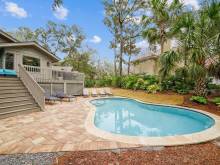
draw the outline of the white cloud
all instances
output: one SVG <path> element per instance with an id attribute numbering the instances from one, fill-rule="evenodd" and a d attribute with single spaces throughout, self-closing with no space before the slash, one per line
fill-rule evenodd
<path id="1" fill-rule="evenodd" d="M 58 19 L 63 20 L 65 20 L 68 15 L 69 12 L 68 9 L 62 6 L 58 7 L 57 7 L 54 12 L 54 16 Z"/>
<path id="2" fill-rule="evenodd" d="M 182 3 L 186 6 L 190 6 L 194 8 L 196 10 L 198 10 L 200 8 L 199 3 L 199 1 L 197 0 L 181 0 Z M 171 4 L 173 0 L 168 0 L 168 4 Z"/>
<path id="3" fill-rule="evenodd" d="M 149 43 L 145 40 L 143 40 L 141 41 L 136 43 L 136 46 L 139 48 L 143 49 L 147 49 L 149 47 Z"/>
<path id="4" fill-rule="evenodd" d="M 184 4 L 184 5 L 188 6 L 187 5 L 191 6 L 196 10 L 198 10 L 200 8 L 198 0 L 182 0 Z"/>
<path id="5" fill-rule="evenodd" d="M 91 38 L 90 42 L 97 44 L 101 42 L 102 40 L 99 36 L 95 35 L 94 35 L 92 39 Z"/>
<path id="6" fill-rule="evenodd" d="M 17 5 L 16 3 L 12 2 L 5 2 L 5 10 L 11 14 L 12 16 L 20 18 L 26 18 L 28 15 L 26 11 L 22 8 Z"/>
<path id="7" fill-rule="evenodd" d="M 171 38 L 171 44 L 170 42 L 171 46 L 170 44 L 171 48 L 177 48 L 179 44 L 179 41 L 177 39 L 173 38 L 172 40 Z"/>

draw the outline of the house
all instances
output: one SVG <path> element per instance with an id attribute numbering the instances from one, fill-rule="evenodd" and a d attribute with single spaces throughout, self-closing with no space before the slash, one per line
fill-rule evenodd
<path id="1" fill-rule="evenodd" d="M 61 92 L 73 95 L 81 95 L 83 90 L 84 84 L 84 74 L 77 72 L 73 72 L 69 67 L 55 66 L 53 64 L 58 62 L 60 59 L 55 55 L 44 48 L 36 42 L 20 42 L 8 34 L 1 30 L 0 31 L 0 69 L 8 70 L 12 70 L 16 72 L 18 78 L 4 77 L 0 76 L 0 117 L 1 115 L 1 108 L 7 107 L 3 110 L 7 111 L 6 108 L 11 106 L 11 109 L 18 112 L 18 109 L 13 107 L 12 104 L 5 104 L 10 102 L 11 100 L 15 100 L 19 103 L 18 99 L 23 99 L 18 97 L 18 93 L 22 91 L 24 92 L 28 92 L 34 101 L 40 109 L 44 109 L 44 97 L 45 93 L 51 95 L 56 93 Z M 7 97 L 7 101 L 3 100 Z M 24 94 L 21 96 L 24 97 Z"/>
<path id="2" fill-rule="evenodd" d="M 158 61 L 159 57 L 158 55 L 151 55 L 147 56 L 144 56 L 137 59 L 133 61 L 132 62 L 132 73 L 137 74 L 143 74 L 154 75 L 158 75 L 159 69 Z"/>

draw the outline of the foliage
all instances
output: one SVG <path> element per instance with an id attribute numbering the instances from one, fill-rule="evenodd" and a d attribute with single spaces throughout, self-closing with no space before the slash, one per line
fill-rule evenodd
<path id="1" fill-rule="evenodd" d="M 194 91 L 195 95 L 201 96 L 205 96 L 207 93 L 207 77 L 210 75 L 218 75 L 219 72 L 216 69 L 219 63 L 219 46 L 220 24 L 217 22 L 220 22 L 220 3 L 214 0 L 204 3 L 200 9 L 196 11 L 185 11 L 177 18 L 175 23 L 170 28 L 172 32 L 178 40 L 179 44 L 179 48 L 173 54 L 173 51 L 162 53 L 160 60 L 162 65 L 160 73 L 161 73 L 161 78 L 164 79 L 174 72 L 178 68 L 180 63 L 184 65 L 183 67 L 187 74 L 182 76 L 185 79 L 189 78 L 195 82 Z"/>
<path id="2" fill-rule="evenodd" d="M 192 90 L 194 87 L 194 82 L 189 79 L 185 79 L 180 72 L 176 71 L 175 75 L 170 75 L 172 76 L 167 77 L 161 81 L 161 86 L 162 90 L 170 90 L 176 92 L 180 94 L 188 94 L 190 90 Z"/>
<path id="3" fill-rule="evenodd" d="M 211 101 L 217 105 L 220 105 L 220 97 L 215 97 L 215 98 L 211 100 Z"/>
<path id="4" fill-rule="evenodd" d="M 147 88 L 147 92 L 150 93 L 156 93 L 156 92 L 161 90 L 160 86 L 157 84 L 152 84 L 154 85 L 149 85 Z"/>
<path id="5" fill-rule="evenodd" d="M 207 102 L 208 102 L 206 98 L 202 96 L 192 96 L 190 99 L 191 101 L 196 102 L 200 104 L 207 104 Z"/>
<path id="6" fill-rule="evenodd" d="M 170 3 L 166 0 L 149 0 L 148 3 L 149 10 L 153 13 L 149 16 L 150 15 L 144 15 L 142 19 L 142 21 L 144 28 L 143 33 L 143 37 L 148 39 L 148 41 L 152 44 L 158 44 L 159 42 L 161 49 L 161 53 L 165 52 L 164 51 L 164 45 L 167 39 L 172 37 L 170 36 L 172 36 L 170 31 L 168 30 L 173 21 L 179 14 L 182 8 L 182 4 L 178 0 L 174 0 Z"/>
<path id="7" fill-rule="evenodd" d="M 215 84 L 209 83 L 208 85 L 208 89 L 219 89 L 220 91 L 220 85 L 219 84 Z"/>
<path id="8" fill-rule="evenodd" d="M 127 49 L 129 46 L 129 50 L 130 48 L 136 45 L 135 44 L 126 42 L 129 41 L 134 40 L 134 41 L 131 42 L 135 42 L 135 38 L 139 36 L 136 29 L 134 28 L 138 28 L 141 26 L 136 26 L 136 17 L 135 17 L 137 13 L 140 13 L 145 6 L 146 2 L 142 0 L 118 0 L 120 1 L 112 0 L 103 0 L 103 3 L 105 11 L 105 16 L 104 23 L 112 34 L 114 38 L 112 42 L 111 43 L 111 48 L 114 48 L 115 52 L 115 56 L 114 63 L 116 69 L 116 62 L 118 62 L 118 66 L 119 74 L 121 77 L 123 72 L 122 73 L 124 58 L 124 54 L 127 53 L 131 55 L 131 51 L 128 53 Z M 118 48 L 118 52 L 116 52 L 116 48 Z M 135 52 L 137 51 L 134 48 Z M 128 64 L 130 65 L 130 61 Z"/>

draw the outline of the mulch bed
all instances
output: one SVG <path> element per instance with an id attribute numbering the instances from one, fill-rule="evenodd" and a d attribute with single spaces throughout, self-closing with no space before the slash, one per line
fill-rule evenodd
<path id="1" fill-rule="evenodd" d="M 215 145 L 211 143 L 205 143 L 203 144 L 183 146 L 171 147 L 167 147 L 160 151 L 142 151 L 136 149 L 118 152 L 108 151 L 81 151 L 68 153 L 63 156 L 57 158 L 57 163 L 54 165 L 77 165 L 81 164 L 86 165 L 116 165 L 120 164 L 125 165 L 131 165 L 129 164 L 138 165 L 183 165 L 220 165 L 220 149 Z"/>
<path id="2" fill-rule="evenodd" d="M 182 106 L 198 109 L 203 110 L 217 115 L 220 116 L 220 107 L 219 107 L 212 103 L 208 102 L 208 104 L 204 105 L 193 102 L 190 101 L 190 99 L 191 95 L 187 95 L 184 97 L 184 101 L 182 105 L 180 106 Z M 211 99 L 212 98 L 210 95 L 208 99 Z"/>

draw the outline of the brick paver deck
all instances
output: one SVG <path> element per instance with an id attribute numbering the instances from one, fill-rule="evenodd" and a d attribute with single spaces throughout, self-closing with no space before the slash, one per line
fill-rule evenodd
<path id="1" fill-rule="evenodd" d="M 54 105 L 48 105 L 45 112 L 37 112 L 25 115 L 21 115 L 1 120 L 0 121 L 0 154 L 26 153 L 47 152 L 65 151 L 86 150 L 111 149 L 116 148 L 136 147 L 139 145 L 134 145 L 109 141 L 95 136 L 88 133 L 85 128 L 84 124 L 87 116 L 89 112 L 89 107 L 85 104 L 86 98 L 77 98 L 78 101 L 58 103 Z"/>

